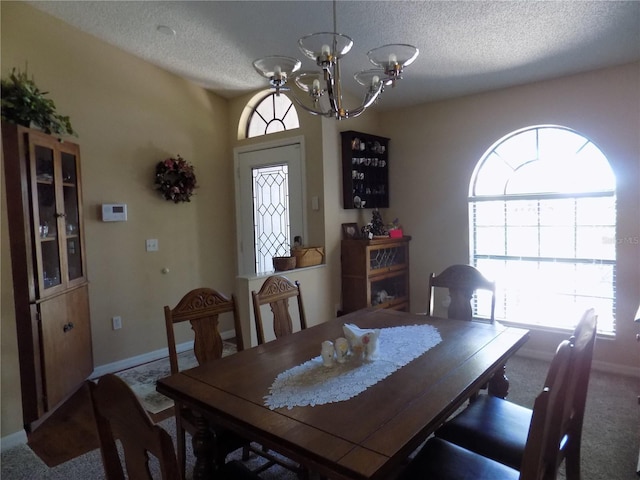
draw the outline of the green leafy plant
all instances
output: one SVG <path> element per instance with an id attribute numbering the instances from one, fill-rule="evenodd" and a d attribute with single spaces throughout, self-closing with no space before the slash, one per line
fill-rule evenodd
<path id="1" fill-rule="evenodd" d="M 53 100 L 44 96 L 49 93 L 40 91 L 33 79 L 28 77 L 27 72 L 19 72 L 14 67 L 8 78 L 1 80 L 1 117 L 3 121 L 29 127 L 33 124 L 50 134 L 67 134 L 77 136 L 71 125 L 69 117 L 58 114 Z"/>

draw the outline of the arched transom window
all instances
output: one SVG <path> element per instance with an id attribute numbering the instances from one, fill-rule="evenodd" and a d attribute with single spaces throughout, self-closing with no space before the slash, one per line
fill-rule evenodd
<path id="1" fill-rule="evenodd" d="M 567 329 L 572 329 L 586 309 L 594 307 L 598 315 L 598 331 L 611 334 L 615 333 L 616 215 L 615 176 L 606 157 L 593 142 L 571 129 L 554 126 L 539 126 L 513 132 L 493 145 L 479 161 L 471 181 L 469 199 L 471 246 L 471 260 L 485 275 L 497 281 L 496 319 L 529 325 Z"/>
<path id="2" fill-rule="evenodd" d="M 247 125 L 247 138 L 255 137 L 297 128 L 299 128 L 299 121 L 296 109 L 289 98 L 283 94 L 271 93 L 261 100 L 252 112 Z"/>

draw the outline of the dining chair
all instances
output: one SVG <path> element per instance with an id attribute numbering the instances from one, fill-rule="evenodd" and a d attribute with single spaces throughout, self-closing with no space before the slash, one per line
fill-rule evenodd
<path id="1" fill-rule="evenodd" d="M 529 428 L 534 411 L 506 400 L 483 394 L 456 416 L 436 431 L 436 436 L 516 469 L 520 469 L 525 453 Z M 562 447 L 559 452 L 558 461 L 565 460 L 566 480 L 580 480 L 580 463 L 581 435 L 589 380 L 597 327 L 597 316 L 592 308 L 584 313 L 570 339 L 575 346 L 573 359 L 570 366 L 567 392 L 568 412 L 561 425 Z"/>
<path id="2" fill-rule="evenodd" d="M 488 290 L 491 294 L 490 314 L 489 321 L 494 324 L 495 318 L 495 282 L 489 280 L 476 268 L 470 265 L 456 264 L 448 267 L 438 275 L 431 273 L 429 279 L 427 297 L 427 310 L 426 315 L 433 315 L 436 288 L 448 288 L 450 302 L 447 313 L 447 318 L 469 321 L 473 321 L 473 311 L 471 303 L 473 295 L 477 290 Z M 507 394 L 508 388 L 508 382 L 504 376 L 505 366 L 502 366 L 500 373 L 501 377 L 496 377 L 496 384 L 502 389 L 496 391 L 490 390 L 491 394 L 500 397 Z M 481 390 L 494 387 L 490 384 L 481 386 Z M 474 402 L 478 395 L 478 391 L 469 398 Z"/>
<path id="3" fill-rule="evenodd" d="M 473 317 L 473 312 L 471 304 L 472 296 L 476 290 L 486 290 L 491 292 L 490 321 L 493 324 L 495 317 L 495 282 L 489 280 L 476 268 L 470 265 L 455 264 L 448 267 L 438 275 L 430 273 L 427 296 L 427 315 L 432 315 L 434 309 L 435 287 L 447 288 L 449 292 L 450 301 L 447 314 L 448 318 L 471 321 Z"/>
<path id="4" fill-rule="evenodd" d="M 252 291 L 255 323 L 256 327 L 258 344 L 265 343 L 264 327 L 261 310 L 261 306 L 269 304 L 273 315 L 273 327 L 276 338 L 293 333 L 293 323 L 289 309 L 289 299 L 295 297 L 297 301 L 300 329 L 306 329 L 307 327 L 299 281 L 292 282 L 284 276 L 274 275 L 267 278 L 258 292 Z"/>
<path id="5" fill-rule="evenodd" d="M 243 350 L 242 333 L 235 296 L 229 297 L 211 288 L 199 288 L 187 292 L 173 310 L 168 306 L 164 307 L 171 372 L 173 374 L 180 372 L 175 337 L 175 325 L 188 321 L 194 334 L 194 354 L 199 364 L 221 359 L 223 351 L 223 343 L 219 330 L 219 315 L 232 313 L 236 333 L 237 351 Z M 268 461 L 252 472 L 257 473 L 265 470 L 276 464 L 292 469 L 298 468 L 297 463 L 294 468 L 291 463 L 273 455 L 261 446 L 254 446 L 249 439 L 242 438 L 225 429 L 214 428 L 216 448 L 214 462 L 217 468 L 225 465 L 226 456 L 239 448 L 243 449 L 242 459 L 248 461 L 251 451 Z M 176 402 L 175 407 L 176 431 L 178 451 L 178 459 L 183 475 L 185 471 L 186 459 L 186 431 L 193 436 L 197 430 L 197 418 L 190 409 Z"/>
<path id="6" fill-rule="evenodd" d="M 569 386 L 570 369 L 574 356 L 574 345 L 566 339 L 558 347 L 550 366 L 544 388 L 536 398 L 530 424 L 527 430 L 527 438 L 521 465 L 518 469 L 509 466 L 436 436 L 429 439 L 399 476 L 397 480 L 421 480 L 425 479 L 452 480 L 496 480 L 556 480 L 559 463 L 559 448 L 561 444 L 562 435 L 560 426 L 567 412 L 567 390 Z"/>
<path id="7" fill-rule="evenodd" d="M 164 311 L 171 373 L 174 374 L 180 371 L 176 346 L 175 326 L 184 322 L 189 322 L 194 338 L 193 349 L 196 360 L 199 364 L 220 359 L 223 353 L 223 341 L 219 331 L 219 316 L 225 314 L 231 314 L 234 322 L 237 346 L 238 351 L 243 349 L 242 334 L 236 302 L 234 296 L 229 297 L 211 288 L 198 288 L 187 292 L 173 309 L 168 306 L 164 306 Z M 178 460 L 183 475 L 186 463 L 186 431 L 193 436 L 197 430 L 196 418 L 190 409 L 176 402 L 174 408 L 175 412 Z M 249 443 L 245 440 L 225 430 L 216 430 L 216 455 L 215 462 L 217 466 L 223 465 L 227 454 Z"/>
<path id="8" fill-rule="evenodd" d="M 101 455 L 107 480 L 124 480 L 126 470 L 126 478 L 145 480 L 153 478 L 150 466 L 150 455 L 156 458 L 162 480 L 180 480 L 184 478 L 177 461 L 172 438 L 167 431 L 153 422 L 130 387 L 118 375 L 108 374 L 99 379 L 97 383 L 89 382 L 93 409 L 100 446 Z M 225 464 L 219 472 L 219 479 L 256 480 L 260 478 L 239 462 L 234 460 Z M 124 469 L 117 445 L 116 440 L 120 441 L 124 462 Z"/>

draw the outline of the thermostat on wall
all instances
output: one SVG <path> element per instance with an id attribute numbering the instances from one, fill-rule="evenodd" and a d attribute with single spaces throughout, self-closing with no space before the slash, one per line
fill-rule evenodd
<path id="1" fill-rule="evenodd" d="M 102 204 L 102 221 L 106 222 L 123 221 L 127 221 L 127 204 Z"/>

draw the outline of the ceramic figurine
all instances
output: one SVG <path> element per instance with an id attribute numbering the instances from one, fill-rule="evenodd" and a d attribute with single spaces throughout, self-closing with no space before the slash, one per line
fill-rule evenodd
<path id="1" fill-rule="evenodd" d="M 363 355 L 365 360 L 371 361 L 378 357 L 378 341 L 380 333 L 380 329 L 362 329 L 352 324 L 344 324 L 343 329 L 345 336 L 349 342 L 352 353 L 356 356 Z"/>
<path id="2" fill-rule="evenodd" d="M 335 352 L 338 363 L 343 363 L 347 360 L 349 352 L 349 341 L 345 338 L 341 337 L 335 340 Z"/>
<path id="3" fill-rule="evenodd" d="M 322 341 L 321 354 L 324 366 L 328 367 L 333 366 L 335 354 L 335 350 L 333 342 L 328 340 L 323 342 Z"/>

